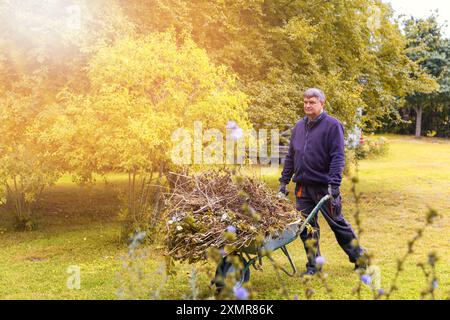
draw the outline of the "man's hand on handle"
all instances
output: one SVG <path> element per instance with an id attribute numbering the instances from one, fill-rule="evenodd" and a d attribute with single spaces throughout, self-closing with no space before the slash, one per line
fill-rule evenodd
<path id="1" fill-rule="evenodd" d="M 340 194 L 340 190 L 339 186 L 333 185 L 328 185 L 328 193 L 331 197 L 333 201 L 334 200 L 338 198 Z"/>
<path id="2" fill-rule="evenodd" d="M 338 204 L 338 202 L 340 194 L 340 190 L 339 186 L 333 185 L 328 185 L 328 193 L 330 196 L 330 209 L 333 214 L 334 209 Z"/>
<path id="3" fill-rule="evenodd" d="M 289 191 L 287 189 L 287 184 L 283 183 L 281 183 L 280 186 L 278 195 L 281 197 L 287 197 L 289 195 Z"/>

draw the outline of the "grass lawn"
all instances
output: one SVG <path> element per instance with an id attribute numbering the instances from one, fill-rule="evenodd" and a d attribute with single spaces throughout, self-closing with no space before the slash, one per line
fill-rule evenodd
<path id="1" fill-rule="evenodd" d="M 0 299 L 117 299 L 119 287 L 137 274 L 129 268 L 124 268 L 124 258 L 128 250 L 119 240 L 121 231 L 117 216 L 119 209 L 116 187 L 122 177 L 114 177 L 114 183 L 105 185 L 101 181 L 96 187 L 79 188 L 66 177 L 45 193 L 43 206 L 37 213 L 39 227 L 37 231 L 20 233 L 11 230 L 12 216 L 6 212 L 0 212 Z M 361 238 L 362 244 L 374 255 L 374 262 L 381 270 L 382 287 L 388 287 L 396 271 L 396 259 L 407 251 L 407 241 L 413 237 L 416 229 L 424 225 L 428 207 L 436 209 L 440 216 L 417 244 L 415 252 L 408 260 L 398 282 L 399 291 L 392 297 L 398 299 L 419 299 L 421 290 L 426 286 L 424 275 L 416 263 L 427 261 L 429 251 L 434 251 L 438 254 L 437 275 L 440 282 L 435 296 L 440 299 L 449 298 L 450 292 L 450 140 L 420 139 L 388 135 L 391 147 L 388 155 L 382 158 L 365 160 L 360 163 L 358 190 L 364 192 L 361 207 L 363 233 Z M 195 265 L 176 265 L 177 275 L 164 280 L 162 271 L 164 260 L 160 247 L 156 245 L 143 249 L 147 256 L 141 260 L 144 267 L 142 284 L 134 289 L 145 297 L 181 299 L 189 296 L 193 269 L 199 271 L 196 283 L 202 297 L 208 294 L 209 275 L 215 270 L 211 263 Z M 358 281 L 358 277 L 337 243 L 325 220 L 321 217 L 321 251 L 326 260 L 325 271 L 335 299 L 354 299 L 352 292 Z M 290 278 L 283 274 L 279 279 L 274 269 L 266 260 L 263 271 L 252 271 L 251 284 L 257 299 L 284 299 L 281 289 L 282 282 L 291 300 L 296 294 L 303 300 L 305 288 L 298 277 Z M 342 186 L 344 214 L 353 224 L 354 203 L 350 191 L 350 181 L 346 178 Z M 306 259 L 300 240 L 289 245 L 289 250 L 298 269 L 303 270 Z M 67 289 L 68 270 L 69 266 L 79 266 L 81 273 L 81 289 Z M 321 284 L 317 282 L 314 286 L 316 290 L 313 299 L 326 299 L 330 298 Z M 271 186 L 277 187 L 277 174 L 264 177 Z M 288 262 L 278 251 L 275 255 L 277 261 L 287 268 Z M 371 298 L 370 290 L 363 286 L 363 298 Z"/>

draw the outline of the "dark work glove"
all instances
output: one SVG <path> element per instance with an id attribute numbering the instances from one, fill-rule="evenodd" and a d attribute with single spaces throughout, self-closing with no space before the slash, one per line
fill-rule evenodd
<path id="1" fill-rule="evenodd" d="M 328 191 L 329 195 L 333 198 L 331 200 L 333 201 L 337 199 L 340 195 L 340 190 L 339 186 L 335 185 L 328 185 Z"/>
<path id="2" fill-rule="evenodd" d="M 289 194 L 289 192 L 286 187 L 288 186 L 284 183 L 282 183 L 280 184 L 279 193 L 280 193 L 284 195 L 284 196 L 288 196 Z"/>
<path id="3" fill-rule="evenodd" d="M 329 207 L 331 215 L 332 216 L 334 216 L 334 209 L 340 205 L 340 191 L 339 186 L 333 185 L 328 185 L 328 194 L 331 196 L 329 204 L 330 207 Z"/>

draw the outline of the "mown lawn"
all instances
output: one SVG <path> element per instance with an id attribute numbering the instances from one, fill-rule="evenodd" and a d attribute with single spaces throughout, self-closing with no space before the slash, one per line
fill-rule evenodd
<path id="1" fill-rule="evenodd" d="M 124 268 L 124 257 L 128 251 L 120 241 L 120 224 L 117 220 L 119 205 L 116 187 L 122 178 L 115 176 L 112 184 L 104 185 L 101 181 L 95 188 L 81 188 L 74 185 L 67 176 L 45 194 L 43 206 L 37 214 L 39 229 L 32 232 L 16 232 L 11 230 L 12 216 L 3 211 L 0 216 L 0 299 L 118 299 L 118 290 L 127 279 L 137 274 L 129 268 Z M 432 227 L 428 228 L 423 237 L 417 244 L 415 252 L 407 261 L 405 269 L 398 281 L 400 290 L 392 297 L 398 299 L 419 299 L 421 290 L 425 287 L 425 279 L 417 263 L 427 261 L 429 251 L 434 251 L 438 254 L 437 273 L 439 284 L 436 293 L 439 299 L 449 298 L 450 292 L 450 140 L 426 139 L 417 140 L 409 137 L 387 136 L 391 145 L 389 154 L 382 158 L 365 160 L 360 163 L 359 172 L 360 182 L 356 187 L 364 193 L 361 205 L 362 226 L 364 230 L 361 238 L 362 244 L 374 255 L 374 263 L 381 268 L 382 287 L 388 287 L 396 269 L 396 259 L 407 251 L 407 242 L 424 223 L 428 206 L 435 209 L 441 214 Z M 194 268 L 199 271 L 196 283 L 202 297 L 208 296 L 209 277 L 215 268 L 212 264 L 198 265 L 176 265 L 177 275 L 165 280 L 161 271 L 164 265 L 161 247 L 155 245 L 144 249 L 147 254 L 142 263 L 144 267 L 142 284 L 137 286 L 142 298 L 168 298 L 181 299 L 189 296 L 192 290 L 189 282 Z M 325 271 L 332 290 L 332 299 L 355 299 L 352 289 L 357 285 L 358 277 L 337 244 L 331 231 L 321 217 L 321 250 L 326 259 Z M 287 297 L 281 292 L 281 282 L 285 287 L 291 300 L 296 294 L 301 299 L 305 298 L 303 285 L 298 277 L 290 278 L 282 274 L 280 279 L 270 264 L 266 262 L 263 271 L 252 272 L 252 287 L 257 299 L 283 299 Z M 354 202 L 350 192 L 351 182 L 346 178 L 342 189 L 345 216 L 353 223 Z M 288 247 L 299 270 L 304 270 L 305 256 L 301 242 L 297 241 Z M 78 266 L 81 271 L 81 289 L 67 289 L 68 271 L 69 266 Z M 331 298 L 320 283 L 315 283 L 315 299 Z M 277 175 L 265 176 L 268 183 L 275 188 L 277 184 Z M 274 255 L 283 266 L 288 266 L 286 259 L 279 252 Z M 363 286 L 363 298 L 370 298 L 370 290 Z"/>

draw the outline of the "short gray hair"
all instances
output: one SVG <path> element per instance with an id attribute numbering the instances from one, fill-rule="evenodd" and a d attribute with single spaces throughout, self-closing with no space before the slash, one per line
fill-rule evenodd
<path id="1" fill-rule="evenodd" d="M 317 88 L 308 88 L 304 93 L 304 97 L 309 98 L 316 97 L 320 102 L 325 103 L 326 97 L 323 91 Z"/>

